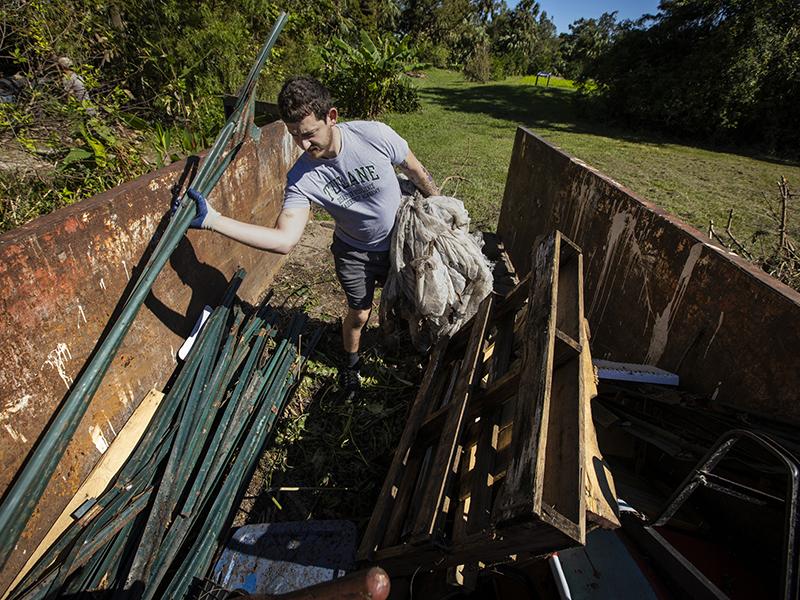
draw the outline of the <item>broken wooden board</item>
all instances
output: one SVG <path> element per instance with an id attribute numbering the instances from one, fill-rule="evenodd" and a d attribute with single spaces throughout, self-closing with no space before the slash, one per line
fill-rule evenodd
<path id="1" fill-rule="evenodd" d="M 584 450 L 584 382 L 580 366 L 583 332 L 582 254 L 579 249 L 556 231 L 542 241 L 534 251 L 533 266 L 534 277 L 531 283 L 526 314 L 519 390 L 515 405 L 509 464 L 492 511 L 492 520 L 499 525 L 534 519 L 542 520 L 564 535 L 564 546 L 585 543 L 585 502 L 583 490 Z"/>
<path id="2" fill-rule="evenodd" d="M 598 445 L 597 434 L 592 419 L 592 399 L 597 396 L 596 374 L 588 347 L 588 325 L 584 319 L 584 350 L 581 354 L 581 366 L 584 383 L 584 406 L 586 421 L 584 429 L 585 461 L 584 469 L 585 479 L 586 519 L 605 529 L 614 529 L 620 527 L 616 488 L 610 469 L 603 457 Z"/>

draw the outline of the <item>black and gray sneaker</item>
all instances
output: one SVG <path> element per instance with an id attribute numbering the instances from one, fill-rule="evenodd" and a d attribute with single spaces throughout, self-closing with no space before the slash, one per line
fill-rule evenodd
<path id="1" fill-rule="evenodd" d="M 361 385 L 359 369 L 360 364 L 353 367 L 340 367 L 338 374 L 338 382 L 341 389 L 345 392 L 354 392 L 359 390 Z"/>

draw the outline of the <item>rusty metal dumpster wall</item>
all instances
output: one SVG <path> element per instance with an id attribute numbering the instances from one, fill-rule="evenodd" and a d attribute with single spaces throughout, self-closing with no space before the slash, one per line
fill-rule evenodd
<path id="1" fill-rule="evenodd" d="M 591 328 L 593 357 L 653 365 L 679 373 L 682 387 L 709 397 L 716 403 L 794 423 L 800 422 L 800 295 L 735 255 L 712 244 L 706 236 L 525 129 L 518 128 L 497 229 L 521 277 L 530 270 L 530 249 L 536 238 L 558 228 L 584 250 L 586 312 Z"/>
<path id="2" fill-rule="evenodd" d="M 143 267 L 168 219 L 168 209 L 174 184 L 187 185 L 197 168 L 197 158 L 190 158 L 38 219 L 0 237 L 0 491 L 5 490 L 121 305 L 138 268 Z M 149 389 L 163 387 L 176 365 L 176 353 L 206 304 L 216 305 L 238 265 L 249 272 L 238 296 L 250 304 L 258 301 L 282 263 L 281 257 L 249 248 L 209 232 L 191 231 L 182 241 L 158 279 L 85 416 L 16 550 L 0 577 L 2 590 L 47 530 Z M 281 122 L 265 126 L 258 141 L 247 141 L 211 196 L 211 203 L 224 214 L 246 221 L 272 225 L 280 210 L 286 173 L 298 154 Z"/>

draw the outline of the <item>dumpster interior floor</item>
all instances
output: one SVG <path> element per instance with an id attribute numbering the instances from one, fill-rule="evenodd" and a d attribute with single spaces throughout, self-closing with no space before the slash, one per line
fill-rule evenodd
<path id="1" fill-rule="evenodd" d="M 331 222 L 313 220 L 307 227 L 302 239 L 289 256 L 273 283 L 272 306 L 288 315 L 302 309 L 314 324 L 325 324 L 325 332 L 310 361 L 307 374 L 276 427 L 241 505 L 235 524 L 294 521 L 313 519 L 347 519 L 356 524 L 361 535 L 367 524 L 404 425 L 408 406 L 414 396 L 415 384 L 421 378 L 423 357 L 414 352 L 407 333 L 389 337 L 380 332 L 377 322 L 378 295 L 375 302 L 373 315 L 362 338 L 362 389 L 354 398 L 345 398 L 336 385 L 336 368 L 341 358 L 341 319 L 347 307 L 337 280 L 329 247 L 333 231 Z"/>

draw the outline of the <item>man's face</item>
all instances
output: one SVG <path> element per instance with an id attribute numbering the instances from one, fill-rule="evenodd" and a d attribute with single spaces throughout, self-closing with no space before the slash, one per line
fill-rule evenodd
<path id="1" fill-rule="evenodd" d="M 308 115 L 298 122 L 292 123 L 286 123 L 287 128 L 295 143 L 314 158 L 328 158 L 336 155 L 336 151 L 334 147 L 333 130 L 338 115 L 336 109 L 332 108 L 323 120 L 318 119 L 314 113 Z"/>

